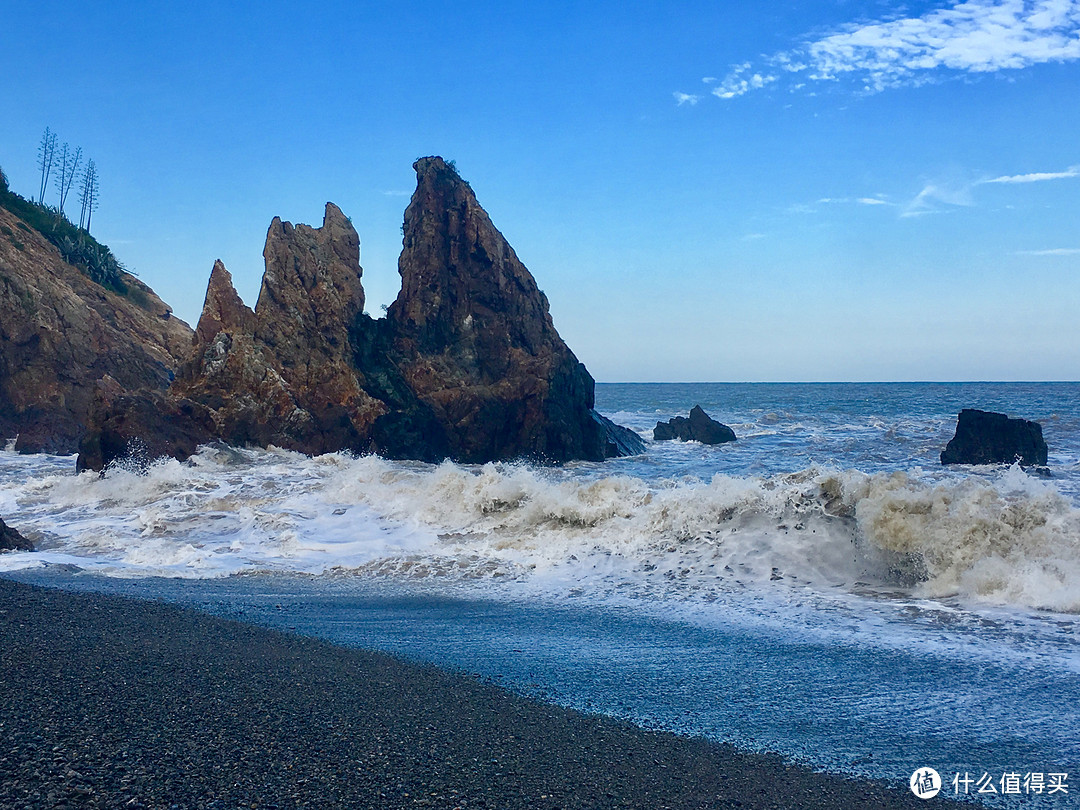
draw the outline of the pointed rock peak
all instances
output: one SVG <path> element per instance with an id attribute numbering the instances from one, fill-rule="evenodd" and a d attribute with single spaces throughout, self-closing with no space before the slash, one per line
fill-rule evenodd
<path id="1" fill-rule="evenodd" d="M 221 260 L 217 258 L 213 266 L 208 287 L 208 291 L 216 287 L 227 287 L 234 290 L 231 275 Z"/>
<path id="2" fill-rule="evenodd" d="M 253 327 L 254 314 L 251 309 L 244 305 L 234 288 L 231 275 L 219 258 L 214 264 L 208 285 L 203 310 L 195 333 L 195 345 L 207 346 L 221 331 L 249 330 Z"/>
<path id="3" fill-rule="evenodd" d="M 335 224 L 348 223 L 351 228 L 351 223 L 348 218 L 343 213 L 340 208 L 333 203 L 328 201 L 325 205 L 324 217 L 323 222 L 323 228 L 330 224 Z"/>
<path id="4" fill-rule="evenodd" d="M 436 198 L 441 202 L 451 198 L 459 203 L 466 200 L 474 207 L 480 208 L 470 185 L 458 172 L 454 161 L 446 161 L 440 156 L 421 157 L 414 162 L 413 167 L 417 174 L 417 188 L 411 200 L 410 208 L 420 200 Z"/>
<path id="5" fill-rule="evenodd" d="M 417 188 L 405 213 L 403 251 L 398 262 L 403 286 L 387 317 L 405 331 L 419 336 L 429 350 L 460 343 L 482 327 L 494 342 L 509 346 L 521 346 L 532 352 L 550 340 L 559 342 L 548 313 L 548 302 L 533 278 L 477 200 L 469 184 L 459 176 L 453 163 L 436 156 L 416 160 Z"/>

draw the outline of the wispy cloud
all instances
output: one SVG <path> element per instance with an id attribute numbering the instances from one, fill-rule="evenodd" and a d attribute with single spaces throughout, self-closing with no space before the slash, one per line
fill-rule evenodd
<path id="1" fill-rule="evenodd" d="M 1069 256 L 1080 255 L 1080 248 L 1058 248 L 1054 249 L 1036 250 L 1017 251 L 1017 255 L 1040 256 Z"/>
<path id="2" fill-rule="evenodd" d="M 974 201 L 971 191 L 972 185 L 954 185 L 938 182 L 925 183 L 923 189 L 902 209 L 901 217 L 911 217 L 937 213 L 943 213 L 958 207 L 969 207 L 974 205 Z"/>
<path id="3" fill-rule="evenodd" d="M 411 196 L 412 192 L 403 190 L 399 191 L 391 190 L 387 190 L 382 192 L 383 196 L 394 197 L 406 197 Z"/>
<path id="4" fill-rule="evenodd" d="M 943 213 L 959 207 L 967 207 L 975 205 L 975 192 L 978 187 L 990 184 L 1025 184 L 1074 178 L 1080 178 L 1080 165 L 1075 165 L 1063 171 L 1039 172 L 979 179 L 968 179 L 958 182 L 934 181 L 925 183 L 923 188 L 903 209 L 901 216 L 917 216 L 934 213 Z"/>
<path id="5" fill-rule="evenodd" d="M 1029 183 L 1072 178 L 1080 177 L 1080 165 L 1069 167 L 1066 171 L 1056 172 L 1042 172 L 998 177 L 981 181 L 980 182 L 986 184 L 1006 184 Z"/>
<path id="6" fill-rule="evenodd" d="M 692 106 L 697 104 L 700 99 L 700 96 L 681 92 L 675 92 L 673 95 L 677 102 L 678 106 L 683 106 L 684 104 L 688 104 Z"/>
<path id="7" fill-rule="evenodd" d="M 854 81 L 862 92 L 879 92 L 891 87 L 924 85 L 952 76 L 1020 69 L 1041 63 L 1080 60 L 1080 0 L 968 0 L 918 16 L 848 25 L 789 50 L 764 57 L 758 65 L 746 63 L 734 66 L 712 91 L 719 98 L 732 99 L 791 76 L 791 91 L 825 82 Z"/>
<path id="8" fill-rule="evenodd" d="M 885 194 L 872 197 L 842 197 L 838 198 L 830 197 L 819 198 L 813 205 L 798 204 L 787 209 L 792 213 L 816 213 L 819 206 L 846 205 L 886 206 L 895 208 L 896 204 L 884 198 Z"/>

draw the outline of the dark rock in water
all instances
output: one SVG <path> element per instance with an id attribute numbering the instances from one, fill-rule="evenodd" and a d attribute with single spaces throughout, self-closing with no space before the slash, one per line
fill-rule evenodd
<path id="1" fill-rule="evenodd" d="M 605 455 L 609 458 L 643 455 L 646 451 L 646 445 L 644 440 L 634 431 L 619 425 L 594 410 L 592 415 L 602 426 L 606 432 L 606 444 Z"/>
<path id="2" fill-rule="evenodd" d="M 737 437 L 731 428 L 709 417 L 700 406 L 695 406 L 690 412 L 689 417 L 675 417 L 667 422 L 658 422 L 654 430 L 654 441 L 669 440 L 696 441 L 712 445 L 735 441 Z"/>
<path id="3" fill-rule="evenodd" d="M 1042 429 L 1039 423 L 1016 418 L 1010 418 L 1003 414 L 965 408 L 959 415 L 955 434 L 939 457 L 942 464 L 1011 464 L 1017 462 L 1025 466 L 1046 466 L 1048 457 L 1048 449 L 1042 435 Z"/>
<path id="4" fill-rule="evenodd" d="M 122 461 L 141 471 L 158 458 L 171 457 L 182 461 L 194 454 L 199 446 L 215 438 L 215 426 L 211 412 L 206 407 L 185 398 L 170 396 L 165 392 L 145 390 L 117 395 L 100 395 L 95 410 L 90 413 L 94 429 L 87 432 L 80 443 L 77 470 L 102 470 L 111 463 Z"/>
<path id="5" fill-rule="evenodd" d="M 32 543 L 24 537 L 17 531 L 6 525 L 2 519 L 0 519 L 0 551 L 14 550 L 25 551 L 34 551 Z"/>
<path id="6" fill-rule="evenodd" d="M 544 294 L 478 203 L 469 185 L 440 157 L 417 160 L 418 187 L 405 214 L 400 293 L 383 320 L 364 315 L 358 235 L 339 208 L 328 202 L 321 229 L 274 220 L 267 235 L 263 284 L 254 312 L 242 303 L 223 264 L 215 263 L 193 345 L 193 354 L 164 398 L 144 392 L 101 398 L 79 464 L 97 469 L 135 448 L 148 454 L 184 458 L 194 452 L 193 441 L 216 439 L 234 445 L 277 446 L 312 454 L 343 450 L 378 453 L 393 458 L 477 462 L 529 458 L 553 463 L 643 452 L 639 437 L 593 414 L 594 381 L 555 331 Z"/>

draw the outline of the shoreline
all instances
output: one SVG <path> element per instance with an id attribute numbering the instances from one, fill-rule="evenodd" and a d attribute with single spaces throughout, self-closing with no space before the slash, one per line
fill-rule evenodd
<path id="1" fill-rule="evenodd" d="M 253 626 L 163 603 L 29 586 L 0 577 L 0 621 L 5 629 L 0 655 L 0 773 L 0 805 L 7 807 L 415 807 L 884 808 L 926 807 L 905 788 L 818 772 L 771 755 L 744 752 L 727 745 L 655 731 L 534 701 L 473 678 L 392 657 Z"/>

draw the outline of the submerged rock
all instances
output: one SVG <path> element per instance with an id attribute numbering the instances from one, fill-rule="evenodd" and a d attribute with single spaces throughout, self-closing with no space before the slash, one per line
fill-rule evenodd
<path id="1" fill-rule="evenodd" d="M 1003 414 L 972 409 L 964 409 L 959 413 L 955 434 L 940 455 L 941 464 L 1010 464 L 1018 462 L 1024 466 L 1046 466 L 1048 457 L 1048 448 L 1043 438 L 1041 424 L 1018 418 L 1011 418 Z"/>
<path id="2" fill-rule="evenodd" d="M 33 551 L 34 548 L 31 542 L 24 537 L 16 530 L 6 525 L 2 519 L 0 519 L 0 551 L 16 550 L 27 551 Z"/>
<path id="3" fill-rule="evenodd" d="M 223 264 L 215 263 L 189 360 L 164 398 L 145 392 L 101 398 L 79 464 L 97 469 L 133 449 L 182 459 L 194 452 L 192 442 L 218 439 L 233 445 L 277 446 L 312 454 L 342 450 L 432 461 L 448 458 L 473 463 L 520 458 L 559 462 L 644 452 L 641 440 L 593 411 L 594 381 L 554 329 L 545 295 L 479 204 L 470 186 L 440 157 L 417 160 L 417 189 L 405 213 L 400 293 L 381 321 L 365 316 L 358 236 L 347 218 L 329 202 L 320 229 L 273 219 L 264 252 L 266 270 L 254 312 L 242 303 Z"/>
<path id="4" fill-rule="evenodd" d="M 690 412 L 689 417 L 675 417 L 667 422 L 658 422 L 654 430 L 654 440 L 658 441 L 667 440 L 698 441 L 704 444 L 712 445 L 735 441 L 737 437 L 731 428 L 709 417 L 698 404 Z"/>
<path id="5" fill-rule="evenodd" d="M 607 458 L 623 457 L 641 455 L 646 452 L 646 443 L 635 431 L 615 423 L 593 410 L 592 415 L 601 425 L 605 431 L 606 437 L 606 445 L 605 454 Z"/>

